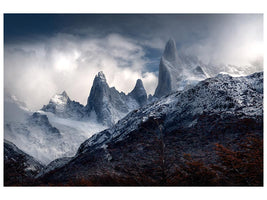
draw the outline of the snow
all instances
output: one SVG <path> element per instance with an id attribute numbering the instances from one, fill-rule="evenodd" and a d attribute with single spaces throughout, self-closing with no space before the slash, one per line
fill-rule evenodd
<path id="1" fill-rule="evenodd" d="M 68 98 L 60 94 L 57 94 L 51 98 L 50 102 L 56 105 L 56 110 L 61 111 L 59 112 L 63 112 L 68 100 Z"/>
<path id="2" fill-rule="evenodd" d="M 130 97 L 129 98 L 127 102 L 126 101 L 127 108 L 128 106 L 129 111 L 131 111 L 139 107 L 139 105 L 137 101 Z"/>
<path id="3" fill-rule="evenodd" d="M 51 101 L 56 104 L 61 105 L 65 105 L 67 102 L 68 98 L 62 95 L 58 94 L 57 94 L 51 98 Z"/>
<path id="4" fill-rule="evenodd" d="M 6 112 L 12 115 L 16 116 L 15 113 L 21 113 L 24 117 L 19 120 L 13 120 L 9 118 L 5 118 L 5 139 L 9 140 L 18 146 L 21 150 L 37 159 L 39 161 L 44 164 L 47 164 L 53 160 L 62 157 L 70 156 L 74 156 L 79 146 L 82 142 L 90 137 L 95 133 L 100 131 L 106 129 L 107 127 L 97 122 L 95 118 L 93 117 L 83 121 L 61 118 L 50 112 L 38 111 L 41 114 L 45 114 L 48 118 L 51 125 L 57 128 L 60 132 L 60 137 L 56 137 L 52 135 L 49 135 L 43 130 L 37 126 L 33 126 L 27 123 L 28 118 L 32 113 L 18 108 L 16 111 L 11 113 L 10 110 L 9 104 L 5 104 L 6 108 Z"/>
<path id="5" fill-rule="evenodd" d="M 97 134 L 90 138 L 81 145 L 79 151 L 85 151 L 89 146 L 97 148 L 103 146 L 110 141 L 119 141 L 124 139 L 131 132 L 150 117 L 156 119 L 166 115 L 168 119 L 166 120 L 172 120 L 177 117 L 187 113 L 193 116 L 203 114 L 203 112 L 209 113 L 209 112 L 221 114 L 223 113 L 228 114 L 235 114 L 240 113 L 242 117 L 249 116 L 262 116 L 263 112 L 263 73 L 257 73 L 244 77 L 231 77 L 230 75 L 220 74 L 214 78 L 210 78 L 200 82 L 195 86 L 181 91 L 175 92 L 156 101 L 136 111 L 130 113 L 111 128 Z M 192 121 L 187 124 L 188 127 L 194 126 L 197 121 Z"/>
<path id="6" fill-rule="evenodd" d="M 59 135 L 49 134 L 45 128 L 29 123 L 29 119 L 34 113 L 27 109 L 25 105 L 13 96 L 6 96 L 4 104 L 4 129 L 5 133 L 4 138 L 14 143 L 22 150 L 35 158 L 42 163 L 47 164 L 56 159 L 63 157 L 69 157 L 74 156 L 82 142 L 81 151 L 85 150 L 89 146 L 98 146 L 106 150 L 107 146 L 106 143 L 112 139 L 117 141 L 122 140 L 133 130 L 146 121 L 151 117 L 155 119 L 167 114 L 170 117 L 175 117 L 187 112 L 193 115 L 200 114 L 211 111 L 216 113 L 226 112 L 230 113 L 235 112 L 239 112 L 245 115 L 255 116 L 262 115 L 263 111 L 262 107 L 263 89 L 263 73 L 258 73 L 245 77 L 232 77 L 226 73 L 221 73 L 215 77 L 200 81 L 199 77 L 186 75 L 180 83 L 179 90 L 152 102 L 150 104 L 140 108 L 139 104 L 135 99 L 128 96 L 123 93 L 119 93 L 110 88 L 110 95 L 118 94 L 113 100 L 114 105 L 109 102 L 108 96 L 103 96 L 102 109 L 100 113 L 110 118 L 105 118 L 100 124 L 97 120 L 97 115 L 94 110 L 90 110 L 90 115 L 86 118 L 80 117 L 77 113 L 85 108 L 76 102 L 70 101 L 66 93 L 58 94 L 53 97 L 50 102 L 56 106 L 57 111 L 62 111 L 62 113 L 42 110 L 37 112 L 48 117 L 50 127 L 56 127 L 59 131 Z M 109 129 L 104 120 L 111 120 L 115 125 Z M 100 71 L 97 76 L 106 83 L 105 75 Z M 193 126 L 197 121 L 191 121 L 187 126 Z M 69 110 L 65 110 L 66 105 L 70 106 Z M 166 60 L 166 65 L 172 66 Z M 76 118 L 68 116 L 78 116 Z M 184 109 L 189 105 L 188 109 Z"/>

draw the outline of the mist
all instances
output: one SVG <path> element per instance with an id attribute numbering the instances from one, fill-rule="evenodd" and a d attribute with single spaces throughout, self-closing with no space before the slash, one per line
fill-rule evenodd
<path id="1" fill-rule="evenodd" d="M 141 78 L 148 93 L 153 93 L 156 86 L 157 79 L 154 73 L 145 71 L 145 67 L 147 60 L 144 56 L 144 52 L 142 48 L 126 38 L 113 34 L 101 39 L 94 38 L 90 39 L 80 40 L 70 35 L 60 34 L 55 37 L 47 40 L 43 43 L 39 43 L 32 45 L 11 45 L 5 48 L 5 68 L 4 75 L 5 89 L 8 93 L 13 94 L 20 100 L 25 102 L 28 107 L 32 109 L 39 109 L 42 105 L 47 104 L 49 100 L 54 94 L 59 93 L 65 90 L 72 99 L 85 105 L 95 76 L 100 70 L 104 72 L 110 87 L 116 87 L 117 90 L 127 93 L 131 91 L 134 87 L 137 79 Z"/>
<path id="2" fill-rule="evenodd" d="M 99 71 L 103 71 L 106 76 L 108 84 L 120 91 L 127 93 L 133 89 L 137 78 L 142 79 L 148 94 L 153 94 L 157 85 L 157 76 L 159 61 L 168 39 L 172 37 L 177 43 L 178 52 L 198 57 L 201 61 L 207 64 L 211 63 L 216 65 L 229 64 L 244 67 L 246 74 L 263 70 L 263 14 L 250 14 L 188 15 L 181 15 L 61 15 L 46 15 L 54 20 L 53 27 L 44 19 L 34 15 L 27 15 L 17 16 L 5 15 L 4 68 L 4 86 L 5 92 L 14 95 L 21 101 L 25 102 L 28 108 L 35 110 L 40 108 L 47 103 L 52 96 L 65 90 L 72 99 L 85 105 L 95 76 Z M 25 22 L 36 17 L 35 22 L 29 23 Z"/>

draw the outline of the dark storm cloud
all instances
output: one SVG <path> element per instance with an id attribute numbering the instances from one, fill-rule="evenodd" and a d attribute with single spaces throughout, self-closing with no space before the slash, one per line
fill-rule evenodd
<path id="1" fill-rule="evenodd" d="M 35 40 L 39 41 L 44 38 L 51 37 L 59 33 L 65 33 L 73 35 L 79 38 L 100 38 L 113 33 L 119 34 L 137 41 L 141 45 L 162 51 L 167 40 L 171 37 L 175 39 L 179 50 L 190 49 L 191 53 L 196 54 L 206 54 L 205 50 L 210 51 L 209 47 L 216 48 L 211 51 L 216 52 L 214 57 L 209 60 L 216 60 L 223 49 L 231 48 L 240 43 L 244 43 L 243 38 L 261 41 L 263 41 L 263 14 L 140 14 L 136 15 L 132 14 L 38 14 L 34 15 L 30 14 L 22 14 L 18 15 L 6 14 L 4 18 L 5 22 L 5 28 L 4 35 L 6 44 L 12 42 L 29 42 Z M 195 47 L 193 51 L 189 47 Z M 200 47 L 203 53 L 199 52 Z M 148 53 L 152 49 L 147 49 Z"/>
<path id="2" fill-rule="evenodd" d="M 167 40 L 170 36 L 182 42 L 194 42 L 207 37 L 216 29 L 216 30 L 225 32 L 228 29 L 230 33 L 233 26 L 238 26 L 253 20 L 258 20 L 257 28 L 259 28 L 259 35 L 262 39 L 262 15 L 258 14 L 137 14 L 139 15 L 131 14 L 5 14 L 5 38 L 7 42 L 17 37 L 27 37 L 35 35 L 51 35 L 55 33 L 62 32 L 81 35 L 81 36 L 91 34 L 107 34 L 115 32 L 136 38 L 142 37 L 146 38 L 157 37 Z"/>
<path id="3" fill-rule="evenodd" d="M 59 33 L 67 33 L 81 39 L 88 38 L 100 38 L 115 33 L 134 40 L 147 49 L 147 53 L 152 61 L 158 61 L 159 55 L 162 51 L 167 40 L 172 37 L 176 40 L 179 51 L 186 51 L 199 57 L 207 62 L 211 61 L 226 62 L 236 62 L 232 64 L 239 64 L 240 60 L 234 61 L 231 57 L 235 56 L 233 52 L 238 51 L 241 46 L 250 41 L 259 43 L 263 41 L 263 14 L 140 14 L 136 15 L 132 14 L 58 14 L 16 15 L 8 14 L 4 16 L 5 24 L 5 44 L 13 42 L 28 42 L 41 41 L 48 37 L 52 37 Z M 251 64 L 254 60 L 244 61 Z M 232 56 L 226 55 L 228 51 Z"/>

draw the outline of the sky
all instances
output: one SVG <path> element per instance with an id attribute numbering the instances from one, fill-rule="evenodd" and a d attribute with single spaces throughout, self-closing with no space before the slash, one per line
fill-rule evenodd
<path id="1" fill-rule="evenodd" d="M 4 88 L 7 93 L 15 96 L 21 101 L 25 102 L 30 109 L 40 109 L 55 94 L 65 90 L 72 100 L 78 101 L 85 105 L 95 76 L 99 71 L 103 71 L 106 76 L 108 84 L 127 94 L 133 89 L 137 79 L 141 78 L 148 93 L 153 95 L 157 84 L 157 78 L 159 62 L 167 41 L 172 37 L 176 42 L 178 52 L 198 57 L 203 63 L 226 64 L 250 67 L 253 71 L 263 68 L 263 14 L 132 14 L 4 14 Z"/>

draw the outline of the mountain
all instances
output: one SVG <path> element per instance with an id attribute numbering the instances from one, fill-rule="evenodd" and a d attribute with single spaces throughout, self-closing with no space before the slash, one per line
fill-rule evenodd
<path id="1" fill-rule="evenodd" d="M 242 138 L 249 133 L 263 138 L 263 73 L 256 73 L 245 77 L 232 77 L 226 74 L 220 74 L 216 77 L 207 79 L 182 91 L 177 91 L 139 109 L 131 112 L 112 127 L 94 135 L 81 144 L 77 153 L 67 164 L 53 171 L 43 175 L 40 179 L 43 183 L 66 184 L 71 181 L 78 184 L 82 180 L 86 180 L 91 184 L 144 185 L 164 185 L 169 178 L 177 176 L 177 170 L 184 170 L 189 161 L 194 159 L 201 160 L 204 164 L 209 166 L 218 162 L 219 158 L 214 149 L 216 144 L 231 145 L 237 149 L 239 144 L 242 144 Z M 207 173 L 212 169 L 207 168 Z"/>
<path id="2" fill-rule="evenodd" d="M 61 118 L 86 121 L 93 119 L 91 118 L 96 118 L 98 123 L 102 124 L 105 126 L 110 126 L 114 125 L 117 121 L 123 117 L 128 113 L 133 110 L 146 104 L 147 102 L 147 95 L 143 85 L 142 80 L 138 79 L 134 88 L 128 95 L 122 92 L 117 91 L 115 87 L 109 87 L 105 76 L 102 71 L 95 76 L 91 90 L 87 101 L 87 105 L 84 106 L 77 102 L 70 100 L 70 99 L 65 91 L 61 94 L 57 94 L 50 100 L 48 105 L 44 105 L 41 110 L 47 113 L 52 113 Z"/>
<path id="3" fill-rule="evenodd" d="M 4 123 L 5 131 L 5 138 L 17 145 L 20 149 L 33 156 L 41 162 L 47 164 L 57 158 L 73 156 L 82 142 L 87 139 L 95 133 L 105 129 L 113 124 L 131 111 L 141 106 L 146 104 L 147 96 L 141 80 L 138 80 L 135 87 L 132 92 L 128 95 L 118 92 L 114 87 L 110 88 L 107 83 L 103 72 L 99 72 L 94 81 L 88 100 L 88 104 L 84 106 L 77 102 L 71 100 L 65 91 L 52 97 L 47 105 L 44 105 L 42 109 L 36 112 L 30 111 L 23 103 L 19 101 L 13 96 L 9 95 L 5 95 L 5 119 Z"/>
<path id="4" fill-rule="evenodd" d="M 133 110 L 145 104 L 147 99 L 146 92 L 144 88 L 141 80 L 138 80 L 135 87 L 132 92 L 128 95 L 122 92 L 118 92 L 113 86 L 111 89 L 107 83 L 106 78 L 103 72 L 100 72 L 95 76 L 88 100 L 85 108 L 85 112 L 89 115 L 96 115 L 98 121 L 108 126 L 111 126 L 128 113 Z"/>
<path id="5" fill-rule="evenodd" d="M 159 98 L 177 90 L 183 90 L 186 86 L 195 84 L 201 80 L 204 80 L 207 76 L 200 65 L 202 64 L 198 59 L 183 55 L 178 55 L 175 41 L 171 38 L 167 43 L 163 54 L 160 61 L 159 68 L 158 86 L 156 88 L 154 96 Z"/>
<path id="6" fill-rule="evenodd" d="M 186 165 L 186 160 L 201 159 L 205 165 L 213 165 L 219 159 L 214 150 L 216 144 L 231 145 L 237 148 L 245 134 L 253 134 L 262 138 L 262 126 L 263 110 L 262 106 L 263 92 L 263 73 L 256 73 L 246 77 L 233 77 L 225 73 L 221 73 L 215 77 L 206 79 L 208 75 L 213 75 L 220 71 L 229 71 L 234 74 L 247 74 L 246 68 L 242 69 L 236 66 L 224 65 L 217 67 L 203 64 L 195 57 L 177 53 L 175 41 L 170 39 L 167 43 L 159 65 L 159 74 L 158 85 L 154 95 L 147 96 L 142 80 L 138 79 L 135 86 L 131 92 L 127 94 L 117 91 L 115 87 L 110 87 L 103 72 L 100 72 L 95 76 L 86 106 L 71 100 L 65 91 L 52 97 L 47 105 L 35 112 L 28 109 L 25 104 L 13 96 L 5 94 L 4 105 L 4 133 L 5 143 L 5 147 L 9 145 L 6 151 L 22 151 L 19 161 L 12 157 L 7 159 L 8 163 L 20 169 L 19 173 L 25 175 L 25 160 L 26 154 L 46 166 L 27 175 L 31 183 L 38 176 L 38 183 L 65 184 L 76 183 L 82 180 L 89 180 L 91 184 L 128 184 L 139 185 L 145 184 L 159 185 L 166 184 L 166 177 L 173 177 L 182 164 Z M 15 143 L 15 147 L 9 142 Z M 207 171 L 211 171 L 210 167 Z"/>
<path id="7" fill-rule="evenodd" d="M 46 112 L 41 110 L 34 112 L 26 108 L 25 104 L 17 100 L 16 97 L 5 94 L 4 103 L 4 138 L 13 143 L 24 152 L 30 155 L 43 164 L 47 164 L 58 158 L 69 156 L 74 156 L 80 144 L 95 133 L 105 129 L 108 127 L 97 122 L 95 118 L 82 119 L 78 119 L 76 114 L 69 118 L 65 118 L 61 116 L 70 116 L 69 114 L 77 113 L 76 111 L 70 112 L 66 112 L 68 115 L 61 112 L 58 112 L 60 103 L 54 107 L 55 108 L 55 113 L 48 111 Z M 63 93 L 58 99 L 62 102 L 68 102 L 71 104 L 64 104 L 63 108 L 67 111 L 70 111 L 72 101 L 68 100 L 67 95 Z M 48 107 L 53 105 L 51 100 Z"/>
<path id="8" fill-rule="evenodd" d="M 70 99 L 66 92 L 64 90 L 61 94 L 57 94 L 52 97 L 48 105 L 44 105 L 42 109 L 41 108 L 42 111 L 54 113 L 56 115 L 63 118 L 67 118 L 80 119 L 84 117 L 84 106 L 79 103 L 75 101 L 70 100 Z"/>
<path id="9" fill-rule="evenodd" d="M 19 185 L 27 185 L 34 181 L 34 177 L 42 170 L 44 166 L 32 157 L 21 150 L 15 145 L 12 143 L 6 140 L 4 140 L 4 185 L 6 186 Z"/>
<path id="10" fill-rule="evenodd" d="M 68 157 L 73 156 L 82 142 L 90 137 L 95 133 L 105 129 L 111 126 L 117 121 L 133 110 L 147 104 L 147 96 L 141 80 L 137 80 L 135 88 L 128 95 L 118 92 L 114 87 L 110 88 L 107 83 L 103 72 L 99 72 L 94 81 L 88 100 L 88 104 L 84 106 L 77 102 L 71 100 L 65 91 L 60 94 L 56 94 L 50 99 L 49 104 L 43 106 L 41 110 L 34 112 L 26 108 L 25 104 L 19 101 L 13 96 L 5 95 L 5 119 L 4 124 L 5 138 L 15 144 L 21 149 L 41 162 L 47 164 L 56 159 L 63 157 Z"/>

